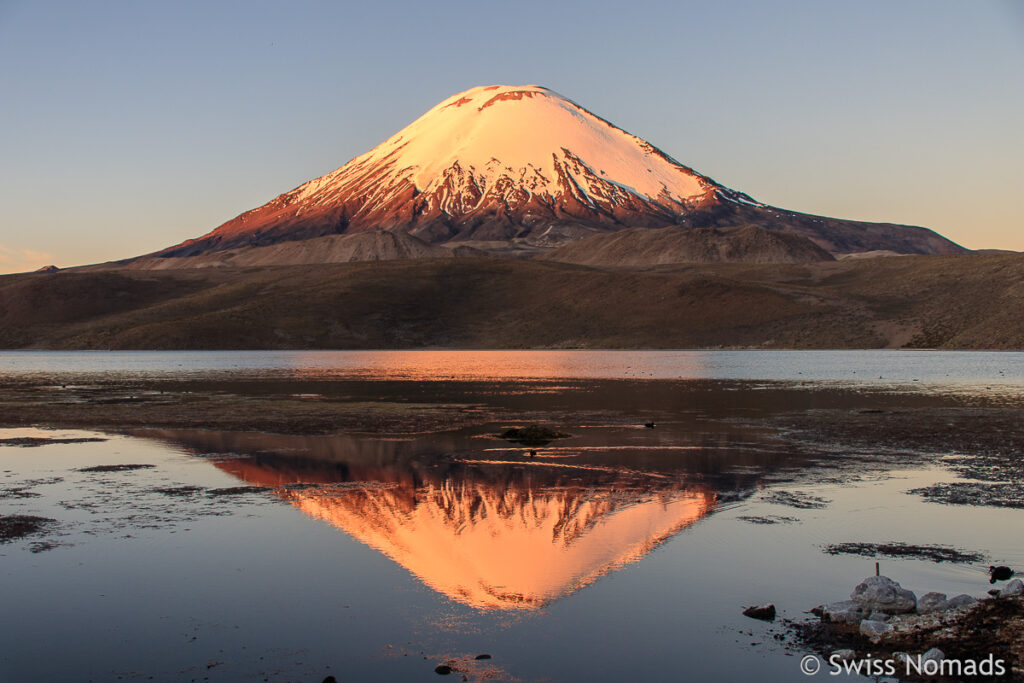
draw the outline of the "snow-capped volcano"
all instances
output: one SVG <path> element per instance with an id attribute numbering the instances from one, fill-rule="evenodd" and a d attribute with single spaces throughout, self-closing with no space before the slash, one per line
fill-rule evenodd
<path id="1" fill-rule="evenodd" d="M 633 203 L 674 213 L 692 206 L 711 190 L 709 182 L 644 142 L 604 121 L 560 95 L 539 86 L 490 86 L 475 88 L 445 100 L 384 143 L 332 173 L 299 187 L 295 200 L 328 203 L 353 192 L 369 191 L 366 200 L 352 219 L 357 223 L 374 215 L 383 206 L 401 197 L 404 190 L 415 188 L 416 217 L 441 213 L 454 217 L 491 212 L 527 212 L 534 207 L 542 216 L 553 209 L 613 212 Z"/>
<path id="2" fill-rule="evenodd" d="M 587 237 L 591 234 L 635 227 L 751 225 L 800 233 L 831 251 L 882 249 L 912 253 L 959 250 L 957 246 L 924 229 L 884 226 L 896 230 L 915 230 L 928 235 L 874 235 L 873 240 L 835 233 L 850 225 L 881 226 L 818 218 L 767 207 L 684 166 L 645 141 L 622 130 L 557 93 L 540 86 L 491 86 L 474 88 L 447 98 L 383 143 L 346 164 L 220 226 L 207 235 L 159 252 L 156 256 L 175 257 L 331 235 L 380 230 L 406 233 L 432 244 L 471 243 L 485 247 L 545 248 Z"/>

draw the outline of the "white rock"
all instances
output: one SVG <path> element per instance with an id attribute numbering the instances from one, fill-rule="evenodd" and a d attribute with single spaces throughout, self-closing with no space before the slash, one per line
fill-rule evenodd
<path id="1" fill-rule="evenodd" d="M 961 594 L 949 599 L 946 603 L 945 609 L 949 610 L 958 609 L 971 606 L 977 603 L 977 600 L 972 596 L 965 594 Z"/>
<path id="2" fill-rule="evenodd" d="M 1019 579 L 1014 579 L 1005 586 L 999 593 L 999 597 L 1007 597 L 1024 595 L 1024 583 Z"/>
<path id="3" fill-rule="evenodd" d="M 865 616 L 862 608 L 855 601 L 849 600 L 826 604 L 822 609 L 822 618 L 826 621 L 834 623 L 842 623 L 852 625 L 858 624 Z"/>
<path id="4" fill-rule="evenodd" d="M 917 612 L 923 614 L 948 609 L 947 602 L 947 598 L 946 594 L 935 592 L 929 592 L 920 597 L 917 601 Z"/>
<path id="5" fill-rule="evenodd" d="M 923 654 L 921 660 L 922 664 L 929 661 L 940 662 L 944 660 L 945 656 L 943 651 L 937 648 L 931 648 Z"/>
<path id="6" fill-rule="evenodd" d="M 832 660 L 833 658 L 837 661 L 842 662 L 852 661 L 856 659 L 856 652 L 851 649 L 840 649 L 840 650 L 833 651 L 829 659 Z"/>
<path id="7" fill-rule="evenodd" d="M 891 616 L 883 612 L 876 611 L 871 613 L 867 618 L 868 620 L 877 621 L 888 621 Z"/>
<path id="8" fill-rule="evenodd" d="M 906 666 L 911 659 L 911 655 L 905 652 L 899 651 L 895 651 L 892 655 L 892 659 L 901 665 Z"/>
<path id="9" fill-rule="evenodd" d="M 892 624 L 885 622 L 868 620 L 860 621 L 859 632 L 862 636 L 867 637 L 872 643 L 876 644 L 881 641 L 884 636 L 893 632 L 893 628 Z"/>
<path id="10" fill-rule="evenodd" d="M 887 614 L 900 614 L 914 611 L 916 607 L 916 598 L 913 592 L 903 588 L 896 582 L 886 576 L 873 576 L 866 579 L 856 586 L 850 598 L 861 606 L 866 613 L 883 612 Z"/>

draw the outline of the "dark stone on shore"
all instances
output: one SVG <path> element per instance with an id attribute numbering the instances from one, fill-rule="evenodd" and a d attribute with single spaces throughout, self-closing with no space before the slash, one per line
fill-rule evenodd
<path id="1" fill-rule="evenodd" d="M 487 654 L 480 654 L 475 657 L 476 660 L 480 660 L 491 659 L 493 655 Z"/>
<path id="2" fill-rule="evenodd" d="M 330 675 L 323 679 L 322 683 L 337 683 L 337 679 L 332 675 Z"/>
<path id="3" fill-rule="evenodd" d="M 445 665 L 440 665 L 435 668 L 435 673 L 442 675 L 450 675 L 453 671 L 452 667 Z"/>
<path id="4" fill-rule="evenodd" d="M 947 595 L 943 593 L 933 592 L 928 592 L 921 596 L 917 601 L 916 611 L 919 615 L 948 609 L 948 604 Z"/>
<path id="5" fill-rule="evenodd" d="M 944 608 L 947 610 L 959 609 L 972 606 L 978 602 L 974 597 L 966 594 L 960 594 L 953 597 L 946 601 Z"/>
<path id="6" fill-rule="evenodd" d="M 752 606 L 745 609 L 742 614 L 745 616 L 756 619 L 769 621 L 774 620 L 776 613 L 776 609 L 773 603 L 761 606 Z"/>

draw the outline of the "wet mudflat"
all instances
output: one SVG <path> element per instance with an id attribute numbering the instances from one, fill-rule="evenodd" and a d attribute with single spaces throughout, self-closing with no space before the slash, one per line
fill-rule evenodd
<path id="1" fill-rule="evenodd" d="M 375 378 L 271 372 L 99 374 L 49 369 L 7 374 L 0 390 L 0 517 L 45 520 L 2 539 L 0 562 L 5 584 L 19 587 L 4 599 L 8 622 L 0 665 L 3 680 L 208 680 L 212 681 L 435 680 L 437 666 L 449 667 L 456 680 L 795 680 L 808 645 L 793 638 L 783 619 L 802 620 L 813 606 L 842 598 L 880 562 L 884 573 L 911 589 L 986 595 L 989 563 L 1024 567 L 1018 532 L 1024 511 L 1010 504 L 1020 475 L 1021 401 L 1013 382 L 869 384 L 827 379 L 516 377 Z M 526 444 L 499 438 L 506 430 L 535 425 L 569 436 Z M 776 623 L 741 616 L 743 607 L 768 602 L 780 610 Z M 966 485 L 1001 494 L 971 498 L 927 494 Z"/>

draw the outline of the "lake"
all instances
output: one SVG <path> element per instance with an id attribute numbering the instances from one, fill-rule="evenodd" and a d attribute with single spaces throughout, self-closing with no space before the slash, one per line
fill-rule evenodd
<path id="1" fill-rule="evenodd" d="M 965 481 L 961 447 L 936 448 L 930 425 L 1022 407 L 1024 353 L 912 351 L 683 351 L 47 352 L 0 352 L 0 377 L 6 392 L 0 420 L 0 514 L 43 518 L 39 532 L 0 543 L 5 622 L 0 681 L 208 680 L 212 681 L 435 680 L 437 665 L 452 666 L 454 680 L 549 681 L 799 681 L 799 661 L 809 651 L 794 639 L 784 619 L 801 621 L 815 605 L 842 599 L 881 562 L 882 572 L 917 592 L 986 594 L 988 564 L 1024 565 L 1019 535 L 1024 509 L 941 503 L 920 491 Z M 977 561 L 934 562 L 924 556 L 880 557 L 825 552 L 830 545 L 849 542 L 936 545 L 978 555 Z M 498 437 L 507 427 L 544 424 L 569 436 L 523 444 Z M 375 416 L 365 429 L 327 430 L 317 420 L 336 411 Z M 420 431 L 405 411 L 436 410 L 446 414 L 445 428 Z M 744 606 L 775 603 L 781 619 L 769 624 L 740 615 Z M 53 414 L 27 425 L 18 412 L 32 401 Z M 220 429 L 231 416 L 248 411 L 243 425 L 273 428 Z M 183 424 L 180 405 L 201 407 Z M 851 437 L 843 425 L 869 425 Z M 88 409 L 92 427 L 73 417 Z M 912 427 L 885 432 L 897 420 Z"/>

